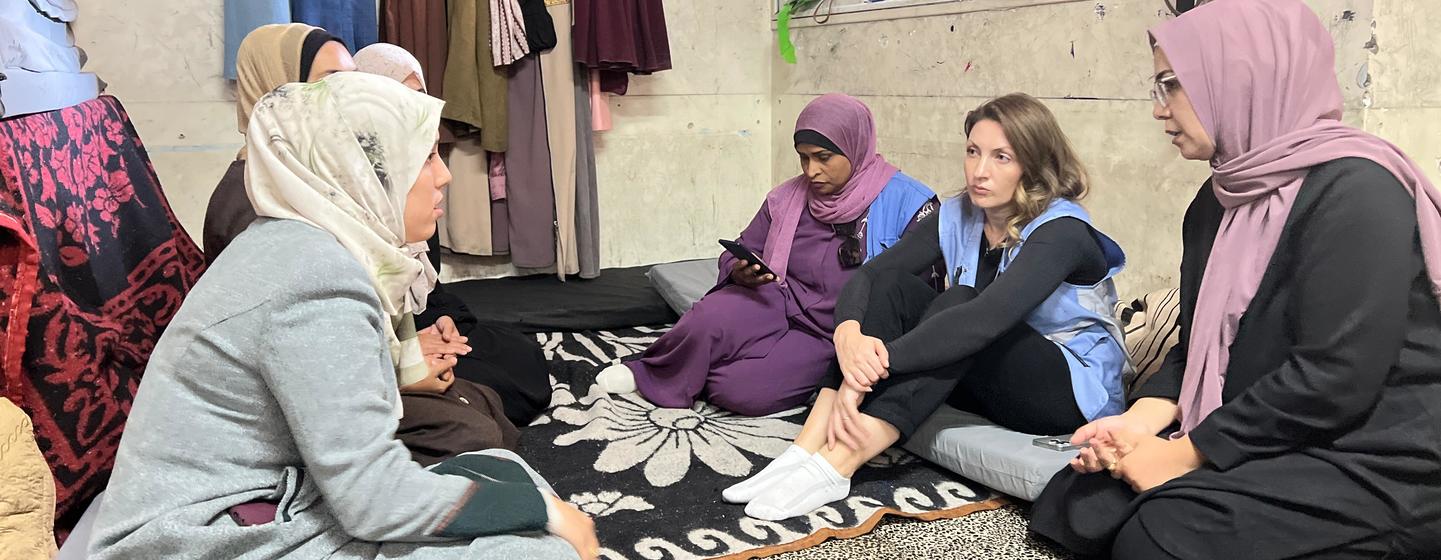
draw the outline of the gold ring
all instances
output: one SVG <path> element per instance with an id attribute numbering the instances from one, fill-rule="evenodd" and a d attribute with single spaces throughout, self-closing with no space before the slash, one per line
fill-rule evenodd
<path id="1" fill-rule="evenodd" d="M 1106 470 L 1114 472 L 1118 465 L 1118 463 L 1116 462 L 1111 462 L 1105 466 Z"/>

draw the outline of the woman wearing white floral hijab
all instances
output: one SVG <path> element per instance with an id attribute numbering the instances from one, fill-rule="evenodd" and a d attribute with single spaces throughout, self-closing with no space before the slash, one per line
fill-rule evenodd
<path id="1" fill-rule="evenodd" d="M 174 557 L 325 558 L 594 558 L 598 552 L 593 525 L 584 514 L 558 499 L 545 481 L 514 454 L 462 455 L 425 471 L 394 437 L 399 414 L 397 380 L 414 367 L 413 328 L 406 328 L 429 288 L 424 266 L 404 245 L 432 234 L 449 174 L 433 151 L 442 103 L 383 77 L 347 72 L 316 83 L 285 85 L 260 100 L 250 123 L 247 189 L 260 219 L 233 242 L 192 291 L 156 347 L 134 404 L 90 548 L 94 558 Z"/>

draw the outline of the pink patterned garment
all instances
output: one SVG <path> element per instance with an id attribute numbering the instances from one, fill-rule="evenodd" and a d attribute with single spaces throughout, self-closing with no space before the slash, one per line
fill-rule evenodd
<path id="1" fill-rule="evenodd" d="M 522 58 L 530 52 L 526 29 L 518 0 L 490 0 L 491 18 L 491 46 L 493 58 L 493 66 L 501 66 L 508 65 Z"/>
<path id="2" fill-rule="evenodd" d="M 9 398 L 32 418 L 38 442 L 55 476 L 58 519 L 82 507 L 105 485 L 136 389 L 155 344 L 205 267 L 203 255 L 172 214 L 147 155 L 125 111 L 116 98 L 104 96 L 70 108 L 0 121 L 0 294 L 0 395 Z"/>

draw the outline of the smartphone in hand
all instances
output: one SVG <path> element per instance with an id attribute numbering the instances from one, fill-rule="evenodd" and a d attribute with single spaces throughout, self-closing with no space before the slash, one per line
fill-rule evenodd
<path id="1" fill-rule="evenodd" d="M 757 256 L 751 251 L 739 243 L 734 241 L 722 239 L 718 241 L 730 254 L 736 258 L 761 267 L 760 271 L 758 275 L 770 274 L 774 276 L 773 271 Z"/>

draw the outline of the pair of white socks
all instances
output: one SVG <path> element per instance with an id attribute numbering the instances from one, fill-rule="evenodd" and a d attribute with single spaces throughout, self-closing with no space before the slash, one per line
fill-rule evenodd
<path id="1" fill-rule="evenodd" d="M 724 490 L 723 497 L 729 503 L 747 503 L 745 512 L 748 516 L 769 521 L 778 521 L 806 514 L 823 505 L 846 498 L 850 492 L 850 479 L 841 476 L 819 453 L 812 454 L 793 444 L 769 465 L 753 476 Z"/>

